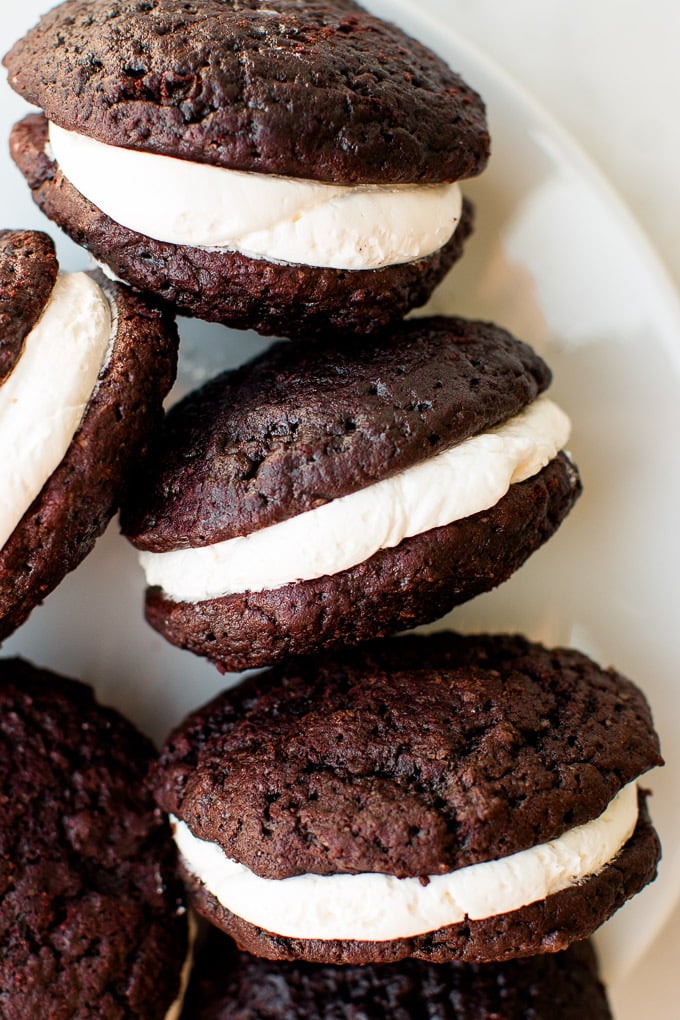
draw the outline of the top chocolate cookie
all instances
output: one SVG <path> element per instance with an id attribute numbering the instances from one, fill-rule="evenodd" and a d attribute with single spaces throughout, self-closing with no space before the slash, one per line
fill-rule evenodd
<path id="1" fill-rule="evenodd" d="M 22 352 L 25 340 L 40 317 L 56 282 L 58 268 L 53 241 L 42 232 L 23 230 L 0 230 L 0 384 L 10 374 Z"/>
<path id="2" fill-rule="evenodd" d="M 443 61 L 393 26 L 374 18 L 349 0 L 207 0 L 189 5 L 182 0 L 95 0 L 69 0 L 46 15 L 5 57 L 12 87 L 59 125 L 106 143 L 231 168 L 341 183 L 432 182 L 461 179 L 483 170 L 489 146 L 482 101 Z"/>

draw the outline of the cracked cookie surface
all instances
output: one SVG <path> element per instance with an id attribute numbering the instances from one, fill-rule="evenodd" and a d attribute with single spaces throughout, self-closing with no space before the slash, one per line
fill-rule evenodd
<path id="1" fill-rule="evenodd" d="M 333 330 L 372 336 L 426 301 L 460 255 L 472 227 L 472 205 L 465 199 L 455 231 L 419 247 L 402 238 L 390 263 L 342 261 L 314 263 L 315 242 L 306 253 L 296 248 L 253 249 L 210 240 L 210 231 L 191 244 L 115 212 L 80 181 L 75 188 L 46 149 L 48 121 L 94 141 L 160 158 L 170 158 L 230 170 L 303 182 L 319 182 L 355 188 L 378 185 L 393 198 L 395 186 L 408 185 L 416 192 L 434 184 L 447 185 L 482 172 L 488 159 L 490 143 L 482 99 L 426 47 L 347 0 L 273 0 L 265 5 L 253 0 L 203 0 L 190 4 L 175 0 L 94 0 L 69 0 L 49 13 L 4 57 L 12 87 L 46 114 L 28 117 L 14 128 L 11 151 L 41 210 L 122 280 L 141 291 L 150 293 L 186 315 L 275 336 L 323 337 Z M 359 231 L 352 249 L 358 255 L 368 238 Z"/>
<path id="2" fill-rule="evenodd" d="M 434 317 L 404 321 L 366 346 L 347 338 L 313 345 L 280 343 L 239 369 L 222 374 L 186 397 L 168 413 L 150 468 L 125 510 L 124 531 L 136 547 L 156 552 L 206 545 L 249 533 L 287 519 L 395 474 L 516 415 L 548 387 L 552 376 L 545 362 L 527 345 L 492 324 L 454 318 Z"/>

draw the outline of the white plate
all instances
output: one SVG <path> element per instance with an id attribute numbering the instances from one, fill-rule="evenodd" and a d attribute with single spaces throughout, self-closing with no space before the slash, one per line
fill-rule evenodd
<path id="1" fill-rule="evenodd" d="M 572 644 L 631 675 L 648 693 L 669 761 L 666 769 L 651 776 L 653 815 L 666 849 L 660 880 L 617 915 L 597 936 L 604 970 L 609 981 L 625 974 L 659 930 L 680 894 L 680 817 L 675 808 L 679 765 L 672 757 L 674 739 L 680 731 L 676 580 L 680 575 L 680 547 L 675 530 L 680 496 L 677 443 L 680 432 L 680 312 L 675 294 L 651 248 L 615 194 L 569 138 L 506 75 L 409 0 L 372 0 L 366 5 L 401 24 L 439 52 L 483 93 L 489 108 L 495 154 L 486 175 L 466 188 L 478 207 L 478 226 L 465 258 L 434 297 L 432 309 L 494 319 L 535 345 L 555 371 L 554 395 L 570 413 L 575 424 L 571 448 L 584 478 L 585 496 L 555 538 L 502 588 L 454 612 L 450 622 L 461 629 L 517 629 L 546 642 Z M 141 620 L 143 586 L 133 553 L 112 527 L 93 553 L 3 648 L 94 683 L 102 699 L 123 709 L 158 740 L 190 709 L 212 696 L 227 682 L 206 664 L 165 644 Z M 264 342 L 246 334 L 226 334 L 222 328 L 183 322 L 182 386 L 262 349 Z M 26 190 L 3 156 L 1 225 L 40 226 L 57 234 L 27 202 Z M 69 242 L 58 240 L 64 268 L 81 268 L 86 260 Z M 0 95 L 0 124 L 20 107 L 2 84 Z M 23 4 L 21 29 L 35 19 Z"/>

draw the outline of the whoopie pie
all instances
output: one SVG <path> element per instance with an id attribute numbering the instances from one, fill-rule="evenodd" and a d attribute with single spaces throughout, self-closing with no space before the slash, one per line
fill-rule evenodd
<path id="1" fill-rule="evenodd" d="M 171 815 L 189 894 L 198 912 L 234 938 L 243 950 L 274 959 L 340 964 L 392 963 L 411 956 L 430 962 L 491 962 L 561 950 L 589 935 L 655 876 L 659 846 L 638 780 L 662 759 L 644 694 L 613 669 L 603 669 L 577 650 L 546 648 L 516 636 L 464 636 L 446 633 L 388 639 L 350 651 L 295 661 L 246 679 L 191 715 L 170 736 L 152 775 L 158 804 Z"/>
<path id="2" fill-rule="evenodd" d="M 441 617 L 454 606 L 501 583 L 554 533 L 580 493 L 579 475 L 563 449 L 570 431 L 567 417 L 544 393 L 550 382 L 549 368 L 531 348 L 493 324 L 441 317 L 403 321 L 369 345 L 336 338 L 315 344 L 280 342 L 262 356 L 205 384 L 170 410 L 153 457 L 132 489 L 122 517 L 124 532 L 140 551 L 147 578 L 146 617 L 167 639 L 232 671 L 274 663 L 287 657 L 396 632 Z"/>
<path id="3" fill-rule="evenodd" d="M 3 451 L 0 467 L 0 641 L 12 633 L 90 550 L 118 509 L 132 467 L 145 454 L 152 434 L 162 418 L 162 403 L 175 377 L 178 339 L 173 319 L 123 285 L 111 282 L 99 273 L 59 273 L 53 243 L 47 235 L 32 231 L 0 231 L 0 445 Z"/>
<path id="4" fill-rule="evenodd" d="M 490 152 L 484 106 L 478 95 L 436 55 L 395 27 L 372 16 L 350 0 L 135 0 L 68 0 L 49 12 L 5 57 L 11 86 L 44 113 L 27 117 L 12 133 L 11 152 L 43 211 L 119 278 L 172 304 L 184 314 L 277 335 L 324 335 L 330 329 L 371 334 L 425 301 L 459 255 L 471 227 L 471 209 L 457 183 L 483 170 Z"/>

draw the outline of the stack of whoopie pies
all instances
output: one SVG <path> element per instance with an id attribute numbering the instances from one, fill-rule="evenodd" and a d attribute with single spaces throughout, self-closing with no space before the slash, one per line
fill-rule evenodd
<path id="1" fill-rule="evenodd" d="M 11 507 L 0 512 L 0 638 L 7 636 L 83 557 L 116 509 L 147 573 L 146 619 L 172 643 L 210 659 L 222 673 L 268 666 L 194 712 L 170 735 L 159 758 L 127 721 L 95 704 L 87 688 L 17 662 L 0 663 L 0 768 L 11 810 L 0 836 L 1 1016 L 163 1019 L 179 1015 L 188 948 L 177 870 L 194 910 L 210 923 L 182 1016 L 195 1018 L 278 1017 L 607 1018 L 609 1014 L 592 951 L 583 940 L 655 876 L 660 849 L 638 779 L 662 761 L 648 706 L 632 682 L 570 649 L 549 650 L 518 636 L 398 635 L 499 584 L 555 533 L 581 493 L 579 474 L 566 451 L 570 422 L 549 397 L 550 369 L 530 347 L 491 323 L 449 317 L 403 318 L 426 300 L 463 250 L 474 216 L 457 183 L 483 170 L 490 148 L 481 98 L 432 52 L 348 0 L 67 0 L 44 17 L 4 58 L 12 87 L 41 110 L 14 127 L 10 150 L 41 209 L 100 262 L 97 273 L 59 276 L 53 246 L 42 233 L 0 233 L 0 436 L 6 436 Z M 175 368 L 174 312 L 287 337 L 250 362 L 213 379 L 175 405 L 156 429 Z"/>

